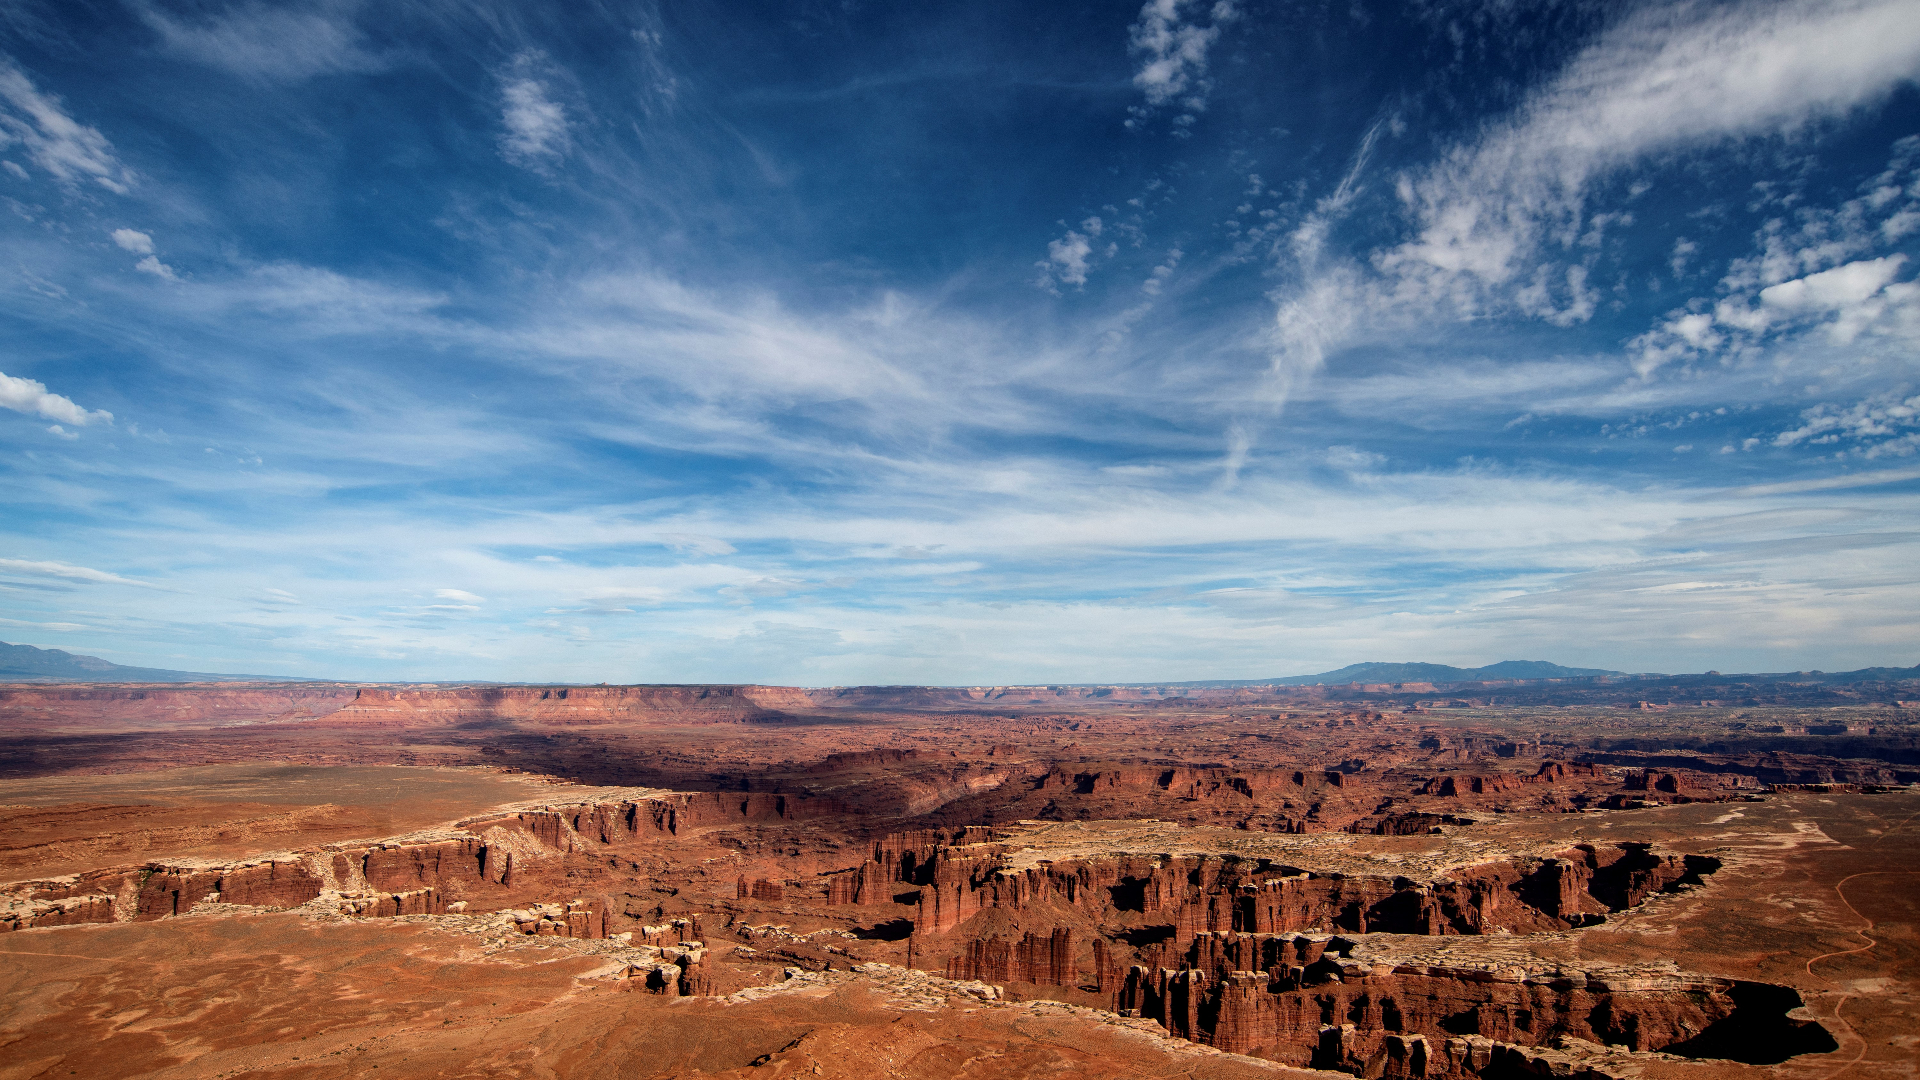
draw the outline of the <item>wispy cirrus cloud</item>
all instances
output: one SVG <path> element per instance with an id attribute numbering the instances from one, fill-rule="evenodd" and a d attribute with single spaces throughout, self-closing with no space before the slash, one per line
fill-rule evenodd
<path id="1" fill-rule="evenodd" d="M 0 558 L 0 571 L 89 583 L 127 585 L 150 589 L 163 588 L 154 584 L 91 568 L 57 561 L 31 560 Z"/>
<path id="2" fill-rule="evenodd" d="M 126 194 L 136 180 L 131 170 L 119 160 L 110 141 L 98 129 L 78 122 L 66 111 L 59 97 L 38 91 L 32 80 L 9 58 L 0 55 L 0 151 L 19 143 L 34 163 L 66 185 L 89 181 L 118 194 Z"/>
<path id="3" fill-rule="evenodd" d="M 391 61 L 371 50 L 353 20 L 359 3 L 322 1 L 303 8 L 254 2 L 237 3 L 219 11 L 179 15 L 157 2 L 131 4 L 142 20 L 159 35 L 165 48 L 174 54 L 258 83 L 291 83 L 330 73 L 367 73 L 386 69 Z"/>
<path id="4" fill-rule="evenodd" d="M 1417 226 L 1416 238 L 1379 255 L 1380 266 L 1433 296 L 1475 305 L 1498 297 L 1485 291 L 1511 287 L 1506 299 L 1536 283 L 1568 305 L 1579 303 L 1580 283 L 1535 279 L 1544 247 L 1564 261 L 1590 226 L 1585 209 L 1588 187 L 1611 172 L 1650 155 L 1756 135 L 1789 133 L 1880 99 L 1920 73 L 1920 32 L 1911 5 L 1894 0 L 1826 0 L 1807 4 L 1644 7 L 1607 32 L 1486 134 L 1456 148 L 1433 168 L 1411 171 L 1400 180 L 1399 196 Z M 1536 310 L 1549 298 L 1535 296 Z"/>
<path id="5" fill-rule="evenodd" d="M 527 168 L 545 169 L 565 157 L 571 146 L 570 124 L 566 110 L 552 95 L 547 57 L 536 51 L 527 51 L 518 55 L 501 77 L 501 122 L 504 129 L 500 139 L 502 154 L 508 161 Z"/>

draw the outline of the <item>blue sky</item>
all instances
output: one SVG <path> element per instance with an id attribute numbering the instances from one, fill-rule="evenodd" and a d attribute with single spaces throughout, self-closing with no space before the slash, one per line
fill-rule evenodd
<path id="1" fill-rule="evenodd" d="M 1920 14 L 1911 2 L 1270 4 L 1244 0 L 1056 4 L 180 3 L 170 0 L 0 2 L 0 638 L 161 667 L 343 678 L 943 684 L 1271 677 L 1378 659 L 1476 664 L 1514 657 L 1636 671 L 1833 669 L 1920 661 Z"/>

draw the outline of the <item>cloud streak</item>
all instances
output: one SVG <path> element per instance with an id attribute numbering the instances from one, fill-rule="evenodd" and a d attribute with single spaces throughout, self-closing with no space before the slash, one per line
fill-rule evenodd
<path id="1" fill-rule="evenodd" d="M 295 83 L 324 74 L 376 72 L 389 67 L 387 61 L 368 50 L 353 20 L 355 3 L 322 3 L 303 11 L 253 2 L 237 4 L 221 12 L 197 19 L 176 17 L 151 2 L 132 5 L 144 22 L 160 35 L 165 48 L 174 54 L 257 83 Z"/>
<path id="2" fill-rule="evenodd" d="M 149 589 L 162 588 L 153 584 L 90 568 L 56 561 L 43 561 L 0 558 L 0 571 L 89 583 L 126 585 Z"/>
<path id="3" fill-rule="evenodd" d="M 60 181 L 70 185 L 88 181 L 117 194 L 126 194 L 135 182 L 133 174 L 118 158 L 111 143 L 98 129 L 79 123 L 63 107 L 60 98 L 42 93 L 11 59 L 0 55 L 0 145 L 0 151 L 16 144 L 24 147 L 31 161 Z"/>
<path id="4" fill-rule="evenodd" d="M 1881 100 L 1898 85 L 1920 76 L 1920 30 L 1910 5 L 1893 0 L 1831 0 L 1824 2 L 1732 7 L 1646 7 L 1609 31 L 1484 137 L 1453 150 L 1438 167 L 1403 178 L 1398 194 L 1417 224 L 1417 237 L 1381 255 L 1381 267 L 1416 282 L 1431 294 L 1478 301 L 1483 289 L 1509 285 L 1531 273 L 1544 245 L 1566 254 L 1584 231 L 1588 187 L 1628 163 L 1656 154 L 1749 136 L 1799 132 L 1811 123 Z"/>

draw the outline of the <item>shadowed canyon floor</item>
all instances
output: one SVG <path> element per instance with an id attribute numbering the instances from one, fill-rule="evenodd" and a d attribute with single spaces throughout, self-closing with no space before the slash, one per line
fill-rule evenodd
<path id="1" fill-rule="evenodd" d="M 1349 703 L 1281 690 L 1064 700 L 1039 688 L 939 691 L 741 687 L 377 687 L 373 686 L 0 687 L 0 1076 L 911 1077 L 1344 1075 L 1370 1077 L 1914 1078 L 1919 1057 L 1920 712 L 1898 705 L 1527 704 L 1506 708 L 1418 693 Z"/>

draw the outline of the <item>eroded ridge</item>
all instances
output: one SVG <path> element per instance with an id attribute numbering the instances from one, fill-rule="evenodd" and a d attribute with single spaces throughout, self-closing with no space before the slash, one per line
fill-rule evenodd
<path id="1" fill-rule="evenodd" d="M 1603 1076 L 1622 1051 L 1771 1062 L 1833 1048 L 1833 1040 L 1816 1022 L 1787 1016 L 1802 1003 L 1790 988 L 1689 974 L 1670 964 L 1645 968 L 1545 966 L 1524 953 L 1490 962 L 1482 937 L 1504 942 L 1576 932 L 1658 895 L 1692 889 L 1720 867 L 1717 859 L 1671 853 L 1647 842 L 1500 845 L 1497 836 L 1249 835 L 1147 822 L 1021 823 L 1009 829 L 892 835 L 876 842 L 870 860 L 838 877 L 830 899 L 843 903 L 899 902 L 902 888 L 915 885 L 912 958 L 951 977 L 1089 997 L 1124 1015 L 1152 1018 L 1172 1035 L 1240 1054 L 1365 1076 L 1453 1077 L 1571 1068 Z"/>
<path id="2" fill-rule="evenodd" d="M 1393 936 L 1296 936 L 1207 932 L 1195 937 L 1178 968 L 1129 968 L 1118 995 L 1120 1013 L 1155 1018 L 1171 1033 L 1233 1052 L 1363 1076 L 1456 1077 L 1507 1073 L 1530 1052 L 1542 1048 L 1591 1056 L 1601 1047 L 1768 1064 L 1837 1048 L 1834 1039 L 1814 1021 L 1795 1014 L 1803 1002 L 1792 988 L 1693 974 L 1672 965 L 1563 967 L 1518 959 L 1491 961 L 1477 952 L 1424 949 Z"/>
<path id="3" fill-rule="evenodd" d="M 568 856 L 667 837 L 719 824 L 791 818 L 792 810 L 780 796 L 603 789 L 597 798 L 575 802 L 531 802 L 511 805 L 437 829 L 369 842 L 338 844 L 235 861 L 199 859 L 164 860 L 10 884 L 0 890 L 0 931 L 86 923 L 144 921 L 184 914 L 203 902 L 267 908 L 330 907 L 342 915 L 372 917 L 446 913 L 452 904 L 514 903 L 568 878 Z M 602 937 L 605 900 L 581 901 L 593 915 L 570 919 L 565 936 Z"/>
<path id="4" fill-rule="evenodd" d="M 720 912 L 614 932 L 616 914 L 603 893 L 556 899 L 611 855 L 691 843 L 716 828 L 795 821 L 796 807 L 779 795 L 597 789 L 589 799 L 509 805 L 438 830 L 228 863 L 158 862 L 8 886 L 0 922 L 6 929 L 161 919 L 220 906 L 297 909 L 320 918 L 447 916 L 498 935 L 621 940 L 625 977 L 656 993 L 699 996 L 714 991 L 707 939 L 718 933 L 739 941 L 732 958 L 876 962 L 847 944 L 898 942 L 906 968 L 935 972 L 957 983 L 1008 986 L 1010 998 L 1054 996 L 1158 1023 L 1169 1035 L 1237 1054 L 1370 1076 L 1444 1077 L 1501 1074 L 1527 1062 L 1649 1052 L 1771 1061 L 1832 1046 L 1820 1026 L 1786 1015 L 1801 1004 L 1792 989 L 1653 968 L 1544 966 L 1521 955 L 1491 962 L 1480 942 L 1577 932 L 1659 895 L 1697 887 L 1720 863 L 1635 841 L 1554 843 L 1505 834 L 1500 827 L 1435 829 L 1421 835 L 1251 833 L 1147 821 L 1048 822 L 911 830 L 874 839 L 859 864 L 798 879 L 736 878 L 734 900 L 870 916 L 871 930 L 832 931 L 844 944 L 810 952 L 817 936 Z M 1581 1069 L 1612 1076 L 1590 1060 Z"/>

